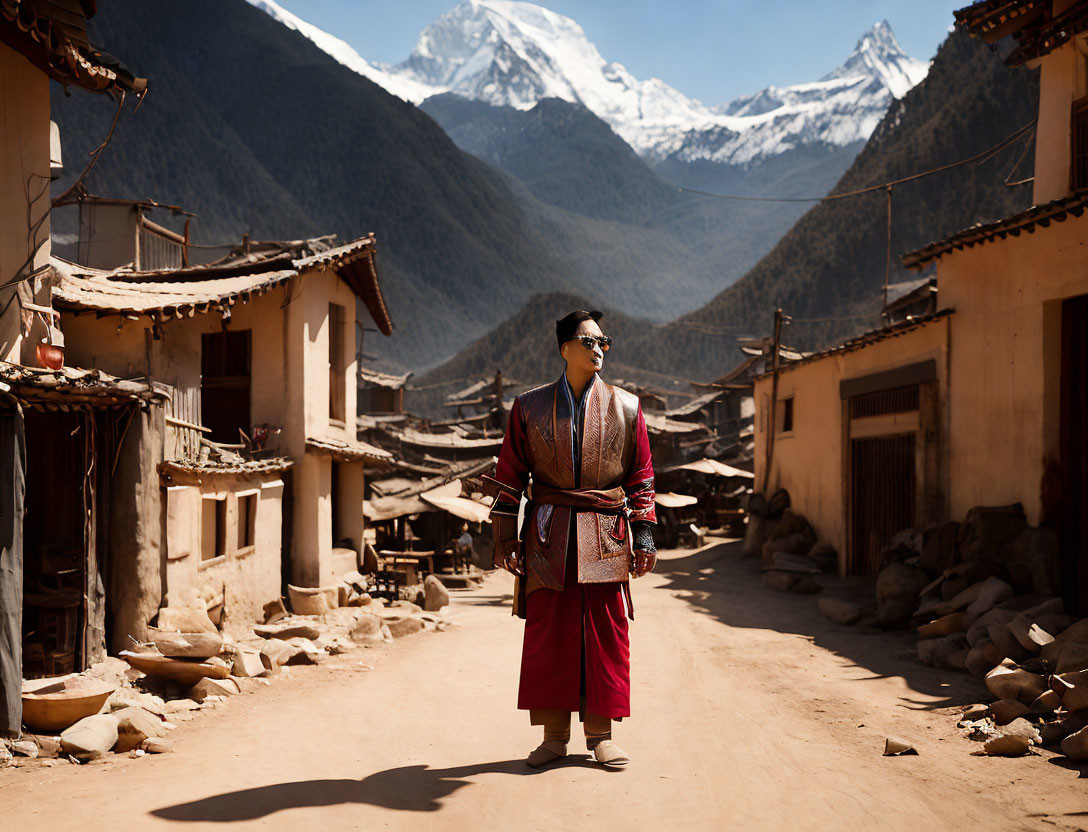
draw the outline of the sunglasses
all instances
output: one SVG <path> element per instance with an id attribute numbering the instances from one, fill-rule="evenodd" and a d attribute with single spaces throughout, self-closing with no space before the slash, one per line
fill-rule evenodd
<path id="1" fill-rule="evenodd" d="M 598 337 L 588 336 L 578 336 L 571 340 L 577 340 L 588 350 L 592 350 L 598 344 L 603 352 L 607 352 L 612 344 L 612 337 L 604 335 Z"/>

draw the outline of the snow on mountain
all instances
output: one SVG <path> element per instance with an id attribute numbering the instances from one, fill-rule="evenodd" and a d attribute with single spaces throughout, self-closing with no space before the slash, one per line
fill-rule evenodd
<path id="1" fill-rule="evenodd" d="M 924 78 L 929 65 L 905 55 L 886 21 L 878 23 L 862 36 L 844 63 L 817 82 L 768 88 L 720 107 L 710 107 L 655 78 L 639 81 L 622 64 L 606 61 L 574 20 L 534 4 L 512 0 L 464 0 L 425 29 L 408 59 L 397 66 L 381 67 L 368 63 L 343 41 L 303 21 L 270 0 L 248 0 L 307 37 L 337 60 L 414 104 L 445 91 L 499 106 L 529 109 L 548 96 L 582 104 L 606 122 L 640 154 L 654 162 L 669 159 L 744 164 L 807 144 L 845 145 L 867 139 L 891 103 Z"/>
<path id="2" fill-rule="evenodd" d="M 415 83 L 411 79 L 387 72 L 362 58 L 348 43 L 301 19 L 272 0 L 247 0 L 251 5 L 265 12 L 288 28 L 297 31 L 340 63 L 377 84 L 402 99 L 418 103 L 434 93 L 430 87 Z"/>

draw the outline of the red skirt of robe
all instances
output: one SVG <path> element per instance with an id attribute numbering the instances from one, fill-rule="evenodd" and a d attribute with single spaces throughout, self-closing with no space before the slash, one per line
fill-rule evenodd
<path id="1" fill-rule="evenodd" d="M 614 719 L 630 716 L 629 631 L 623 583 L 581 584 L 577 582 L 577 567 L 568 559 L 563 592 L 541 588 L 528 595 L 518 700 L 519 710 L 552 709 L 595 714 Z M 582 685 L 583 655 L 585 675 L 584 702 Z"/>

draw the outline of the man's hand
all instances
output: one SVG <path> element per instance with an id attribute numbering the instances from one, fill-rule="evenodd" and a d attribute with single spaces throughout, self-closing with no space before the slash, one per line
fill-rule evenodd
<path id="1" fill-rule="evenodd" d="M 656 554 L 643 551 L 635 550 L 633 559 L 631 572 L 636 579 L 652 571 L 656 564 Z"/>

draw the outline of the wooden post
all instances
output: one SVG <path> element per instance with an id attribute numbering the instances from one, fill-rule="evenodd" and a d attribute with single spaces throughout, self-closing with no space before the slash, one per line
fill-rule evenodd
<path id="1" fill-rule="evenodd" d="M 885 272 L 883 288 L 883 307 L 887 307 L 888 293 L 888 289 L 890 277 L 891 260 L 892 210 L 892 187 L 889 185 L 885 187 L 886 199 L 886 255 Z"/>
<path id="2" fill-rule="evenodd" d="M 184 228 L 184 242 L 182 248 L 182 264 L 183 268 L 189 266 L 190 229 L 191 217 L 186 217 Z"/>
<path id="3" fill-rule="evenodd" d="M 778 375 L 779 367 L 779 358 L 781 339 L 781 328 L 783 317 L 782 309 L 778 308 L 775 312 L 772 351 L 772 390 L 769 422 L 767 429 L 765 461 L 764 475 L 761 489 L 765 496 L 769 482 L 777 424 Z"/>

